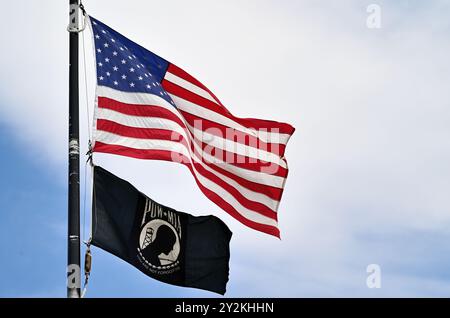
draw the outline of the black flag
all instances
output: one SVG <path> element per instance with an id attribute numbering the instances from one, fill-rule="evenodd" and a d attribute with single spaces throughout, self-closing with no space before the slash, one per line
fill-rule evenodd
<path id="1" fill-rule="evenodd" d="M 180 286 L 199 288 L 215 292 L 224 295 L 229 271 L 229 244 L 232 233 L 221 220 L 213 216 L 206 216 L 196 217 L 175 210 L 157 203 L 140 192 L 128 182 L 119 178 L 101 167 L 94 166 L 94 182 L 92 226 L 92 244 L 113 254 L 134 266 L 149 276 L 163 282 Z"/>

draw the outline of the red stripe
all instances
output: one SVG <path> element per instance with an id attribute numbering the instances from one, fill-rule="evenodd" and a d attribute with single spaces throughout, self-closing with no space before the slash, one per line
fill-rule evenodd
<path id="1" fill-rule="evenodd" d="M 279 237 L 279 230 L 275 227 L 254 222 L 249 220 L 244 217 L 232 206 L 215 193 L 202 185 L 197 178 L 190 164 L 187 164 L 188 160 L 186 157 L 183 164 L 189 168 L 197 183 L 202 192 L 212 201 L 232 216 L 244 224 L 256 230 L 258 230 L 274 236 Z M 142 159 L 151 159 L 168 161 L 172 161 L 173 155 L 171 151 L 157 150 L 143 150 L 121 146 L 104 144 L 100 142 L 95 142 L 94 152 L 99 152 L 115 154 L 125 156 Z"/>
<path id="2" fill-rule="evenodd" d="M 274 143 L 265 143 L 260 139 L 252 135 L 233 129 L 221 124 L 202 118 L 200 118 L 191 114 L 178 109 L 179 112 L 183 117 L 191 126 L 196 127 L 198 126 L 202 130 L 207 132 L 213 135 L 244 144 L 249 146 L 267 151 L 279 156 L 279 157 L 283 157 L 285 152 L 286 145 L 282 144 Z"/>
<path id="3" fill-rule="evenodd" d="M 206 119 L 200 118 L 186 112 L 176 109 L 180 114 L 191 126 L 196 127 L 197 121 L 201 122 L 201 130 L 206 131 L 211 134 L 250 146 L 268 151 L 283 157 L 286 146 L 283 144 L 265 143 L 258 138 L 253 136 L 225 126 Z M 185 125 L 180 118 L 168 110 L 162 107 L 154 105 L 138 105 L 119 102 L 106 97 L 98 97 L 98 107 L 113 110 L 124 114 L 133 116 L 165 118 L 173 121 L 183 126 Z M 233 131 L 230 137 L 230 131 Z"/>
<path id="4" fill-rule="evenodd" d="M 165 79 L 162 82 L 163 88 L 169 93 L 177 96 L 190 102 L 215 112 L 235 121 L 242 126 L 252 129 L 265 129 L 269 132 L 274 132 L 292 135 L 296 131 L 294 127 L 288 124 L 275 121 L 251 118 L 241 118 L 233 116 L 222 104 L 217 104 L 180 86 Z"/>
<path id="5" fill-rule="evenodd" d="M 143 139 L 152 139 L 165 140 L 178 141 L 185 140 L 183 136 L 177 132 L 165 129 L 147 128 L 138 128 L 122 125 L 113 121 L 108 120 L 104 119 L 97 119 L 97 130 L 109 132 L 118 135 L 128 137 Z"/>
<path id="6" fill-rule="evenodd" d="M 104 97 L 99 97 L 98 102 L 99 107 L 106 108 L 129 115 L 144 116 L 152 116 L 164 118 L 172 120 L 178 123 L 181 127 L 185 127 L 179 118 L 171 112 L 159 106 L 151 106 L 135 105 L 123 103 Z M 265 185 L 250 181 L 244 178 L 242 178 L 215 165 L 209 164 L 208 166 L 220 173 L 236 181 L 236 182 L 250 190 L 264 194 L 275 200 L 279 201 L 282 194 L 282 189 L 276 187 Z"/>
<path id="7" fill-rule="evenodd" d="M 224 161 L 227 164 L 231 164 L 240 168 L 258 172 L 263 171 L 268 171 L 277 176 L 284 177 L 287 175 L 287 169 L 282 167 L 277 164 L 241 155 L 212 146 L 202 142 L 193 136 L 192 132 L 188 130 L 184 123 L 176 115 L 160 106 L 149 106 L 126 104 L 104 97 L 98 99 L 98 104 L 100 108 L 107 108 L 128 115 L 144 117 L 155 117 L 168 119 L 173 121 L 180 125 L 187 133 L 202 149 L 206 153 L 220 161 Z M 147 132 L 145 128 L 132 128 L 117 124 L 118 126 L 112 126 L 112 121 L 108 124 L 102 119 L 97 119 L 101 126 L 110 128 L 98 128 L 98 129 L 107 131 L 124 136 L 145 139 L 160 139 L 163 137 L 159 137 L 149 130 Z M 179 140 L 179 134 L 171 135 L 170 133 L 166 133 L 164 140 Z M 159 135 L 164 134 L 160 130 Z M 172 135 L 176 139 L 170 139 Z M 194 150 L 193 144 L 190 149 Z M 133 129 L 138 131 L 132 131 Z"/>
<path id="8" fill-rule="evenodd" d="M 245 207 L 266 216 L 276 220 L 277 216 L 276 211 L 275 211 L 261 203 L 249 200 L 244 195 L 231 185 L 222 180 L 222 179 L 204 168 L 200 163 L 193 161 L 193 163 L 198 173 L 225 189 L 229 193 Z M 167 135 L 162 134 L 161 138 L 156 138 L 159 134 L 159 132 L 153 132 L 152 129 L 147 129 L 146 133 L 150 136 L 147 139 L 154 139 L 169 140 L 171 139 L 166 139 Z M 114 132 L 111 130 L 117 130 L 113 122 L 103 121 L 102 125 L 105 131 Z M 120 135 L 125 136 L 134 137 L 136 129 L 124 126 L 124 130 Z M 180 154 L 182 157 L 177 154 L 176 158 L 184 161 L 179 163 L 187 164 L 191 165 L 191 163 L 186 156 Z M 180 135 L 181 140 L 180 143 L 184 145 L 187 149 L 188 145 L 184 138 Z M 209 167 L 213 164 L 206 163 L 202 162 Z M 201 157 L 197 153 L 197 157 Z M 151 149 L 146 151 L 152 151 Z"/>
<path id="9" fill-rule="evenodd" d="M 210 172 L 206 170 L 203 166 L 198 163 L 194 162 L 194 165 L 197 171 L 206 178 L 210 180 L 220 186 L 229 193 L 243 206 L 248 209 L 256 212 L 267 217 L 277 220 L 277 213 L 270 208 L 260 202 L 256 202 L 246 198 L 244 195 L 235 188 L 224 181 L 217 176 Z"/>
<path id="10" fill-rule="evenodd" d="M 232 165 L 244 169 L 258 172 L 269 171 L 271 175 L 279 176 L 284 178 L 287 174 L 288 170 L 274 163 L 264 161 L 246 156 L 241 155 L 221 149 L 221 148 L 214 147 L 205 143 L 201 143 L 198 139 L 195 139 L 202 149 L 203 153 L 211 156 L 221 162 L 215 164 L 217 165 Z"/>
<path id="11" fill-rule="evenodd" d="M 171 73 L 195 85 L 203 89 L 209 93 L 218 104 L 223 106 L 219 99 L 204 85 L 194 77 L 177 66 L 171 63 L 170 62 L 167 72 Z"/>
<path id="12" fill-rule="evenodd" d="M 134 116 L 149 117 L 155 117 L 168 119 L 173 121 L 177 123 L 183 127 L 185 127 L 184 122 L 177 116 L 168 110 L 163 107 L 156 105 L 139 105 L 123 103 L 106 97 L 98 97 L 98 107 L 113 110 L 119 112 L 123 114 Z"/>
<path id="13" fill-rule="evenodd" d="M 282 195 L 283 189 L 268 185 L 263 185 L 259 183 L 251 181 L 236 175 L 216 165 L 207 165 L 212 169 L 232 179 L 242 186 L 246 187 L 246 188 L 259 193 L 264 194 L 273 199 L 277 201 L 280 201 Z"/>
<path id="14" fill-rule="evenodd" d="M 205 160 L 202 155 L 196 151 L 192 144 L 192 141 L 187 142 L 183 136 L 175 132 L 163 129 L 141 128 L 128 127 L 108 120 L 99 119 L 97 125 L 98 130 L 109 132 L 117 135 L 134 138 L 149 139 L 167 140 L 181 142 L 188 150 L 190 146 L 191 149 L 202 162 L 202 163 L 216 171 L 215 167 L 220 167 L 220 165 Z M 267 216 L 272 217 L 272 213 L 276 212 L 263 205 L 260 207 L 252 205 L 246 206 L 243 200 L 247 199 L 232 186 L 225 182 L 220 178 L 205 169 L 201 164 L 194 161 L 197 169 L 202 175 L 213 181 L 228 190 L 236 199 L 241 198 L 240 202 L 249 209 L 256 209 L 256 211 L 262 210 L 263 212 L 267 210 Z M 265 194 L 272 198 L 271 194 L 267 194 L 271 189 L 271 187 L 260 185 L 255 189 L 254 184 L 250 187 L 241 184 L 238 179 L 239 177 L 234 174 L 230 174 L 228 177 L 234 180 L 242 186 L 257 192 Z"/>
<path id="15" fill-rule="evenodd" d="M 98 119 L 97 122 L 97 129 L 128 137 L 147 139 L 160 139 L 171 140 L 172 131 L 159 130 L 154 134 L 150 133 L 152 129 L 147 130 L 144 128 L 135 128 L 121 125 L 117 123 L 108 120 Z M 215 171 L 226 176 L 231 179 L 232 179 L 242 186 L 250 190 L 266 195 L 273 200 L 280 201 L 283 190 L 273 186 L 260 184 L 256 182 L 250 181 L 224 169 L 219 166 L 219 165 L 208 162 L 192 147 L 192 149 L 199 158 L 203 159 L 202 162 Z M 180 141 L 186 146 L 184 138 L 180 135 Z"/>
<path id="16" fill-rule="evenodd" d="M 168 93 L 175 95 L 193 103 L 201 106 L 218 113 L 229 118 L 233 118 L 232 114 L 225 108 L 210 100 L 194 93 L 184 88 L 165 79 L 161 82 L 163 87 Z"/>

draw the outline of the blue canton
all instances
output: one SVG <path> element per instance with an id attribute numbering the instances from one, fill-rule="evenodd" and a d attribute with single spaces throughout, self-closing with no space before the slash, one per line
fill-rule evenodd
<path id="1" fill-rule="evenodd" d="M 94 18 L 90 17 L 93 31 L 96 56 L 97 82 L 99 86 L 106 86 L 118 90 L 126 92 L 147 93 L 156 95 L 164 99 L 175 107 L 174 103 L 168 94 L 163 88 L 161 83 L 169 65 L 169 62 L 135 43 Z"/>

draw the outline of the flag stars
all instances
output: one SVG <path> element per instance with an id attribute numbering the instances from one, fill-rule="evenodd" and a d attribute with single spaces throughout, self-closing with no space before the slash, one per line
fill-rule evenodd
<path id="1" fill-rule="evenodd" d="M 171 105 L 175 105 L 170 96 L 163 88 L 163 86 L 157 78 L 153 76 L 148 65 L 142 63 L 140 52 L 136 52 L 121 43 L 121 38 L 114 38 L 108 28 L 103 30 L 101 26 L 97 26 L 94 30 L 95 39 L 97 40 L 95 47 L 98 71 L 98 85 L 107 85 L 115 89 L 119 89 L 132 92 L 139 91 L 146 92 L 149 94 L 155 94 L 168 101 Z M 157 64 L 152 67 L 158 67 Z"/>

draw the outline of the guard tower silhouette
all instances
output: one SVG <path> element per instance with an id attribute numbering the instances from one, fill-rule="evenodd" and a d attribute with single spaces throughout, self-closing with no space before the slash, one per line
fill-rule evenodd
<path id="1" fill-rule="evenodd" d="M 153 238 L 154 230 L 150 227 L 149 226 L 146 230 L 146 232 L 144 240 L 142 247 L 142 249 L 144 249 L 152 242 Z"/>

